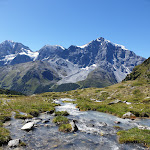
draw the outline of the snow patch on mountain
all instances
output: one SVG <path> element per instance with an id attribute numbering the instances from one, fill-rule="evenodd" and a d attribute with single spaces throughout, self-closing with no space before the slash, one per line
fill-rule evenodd
<path id="1" fill-rule="evenodd" d="M 92 41 L 86 44 L 81 46 L 76 46 L 82 49 L 89 46 L 92 42 Z"/>
<path id="2" fill-rule="evenodd" d="M 26 55 L 30 57 L 32 59 L 33 59 L 34 62 L 37 58 L 39 54 L 39 52 L 32 52 L 29 50 L 27 50 L 23 49 L 26 50 L 18 54 L 22 55 Z"/>
<path id="3" fill-rule="evenodd" d="M 94 70 L 97 66 L 98 65 L 94 64 L 93 65 L 85 67 L 86 68 L 81 68 L 81 70 Z"/>
<path id="4" fill-rule="evenodd" d="M 61 48 L 61 49 L 65 50 L 65 48 L 64 47 L 60 45 L 56 45 L 56 46 Z"/>
<path id="5" fill-rule="evenodd" d="M 106 40 L 105 41 L 105 42 L 110 43 L 115 46 L 118 47 L 119 47 L 124 50 L 129 50 L 127 49 L 126 48 L 126 47 L 122 45 L 114 43 L 110 42 L 112 41 Z"/>
<path id="6" fill-rule="evenodd" d="M 9 54 L 11 55 L 6 55 L 5 58 L 0 60 L 0 61 L 4 61 L 5 63 L 4 62 L 5 65 L 9 62 L 13 60 L 16 56 L 16 54 Z"/>

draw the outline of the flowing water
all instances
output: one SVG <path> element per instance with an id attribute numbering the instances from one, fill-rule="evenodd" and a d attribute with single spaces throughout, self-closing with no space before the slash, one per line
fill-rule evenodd
<path id="1" fill-rule="evenodd" d="M 32 130 L 28 132 L 21 130 L 21 128 L 25 123 L 25 121 L 18 119 L 14 119 L 13 116 L 11 122 L 10 120 L 11 125 L 6 127 L 10 130 L 12 139 L 20 139 L 28 145 L 21 148 L 28 150 L 62 150 L 142 150 L 146 149 L 140 144 L 119 144 L 117 140 L 117 134 L 116 136 L 117 129 L 114 128 L 115 125 L 114 121 L 118 121 L 121 122 L 118 126 L 123 129 L 129 129 L 137 126 L 138 124 L 150 126 L 150 120 L 148 119 L 131 121 L 130 119 L 122 119 L 112 115 L 104 113 L 93 111 L 79 111 L 79 109 L 75 107 L 77 105 L 70 103 L 63 103 L 64 100 L 72 101 L 71 99 L 59 99 L 54 102 L 62 105 L 56 107 L 56 111 L 66 111 L 70 114 L 67 118 L 75 120 L 77 126 L 79 130 L 74 133 L 64 133 L 58 131 L 58 126 L 52 123 L 53 115 L 48 114 L 44 113 L 34 120 L 38 120 L 37 122 L 37 126 Z M 50 120 L 46 123 L 42 122 L 42 120 Z M 13 148 L 4 147 L 4 149 L 11 149 Z"/>

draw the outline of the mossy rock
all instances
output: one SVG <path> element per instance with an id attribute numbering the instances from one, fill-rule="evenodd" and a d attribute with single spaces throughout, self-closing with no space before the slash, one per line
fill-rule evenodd
<path id="1" fill-rule="evenodd" d="M 33 118 L 33 116 L 29 114 L 25 115 L 22 115 L 18 113 L 16 113 L 15 118 L 18 119 L 29 119 Z"/>
<path id="2" fill-rule="evenodd" d="M 7 143 L 11 138 L 10 135 L 10 133 L 7 129 L 0 127 L 0 145 Z"/>
<path id="3" fill-rule="evenodd" d="M 71 132 L 72 129 L 71 124 L 61 124 L 59 127 L 59 131 L 64 132 Z"/>
<path id="4" fill-rule="evenodd" d="M 64 124 L 68 124 L 69 122 L 68 118 L 67 118 L 63 116 L 58 116 L 54 118 L 53 121 L 55 123 L 58 125 Z"/>
<path id="5" fill-rule="evenodd" d="M 35 117 L 38 117 L 39 113 L 40 112 L 36 109 L 31 109 L 29 113 L 31 115 Z"/>
<path id="6" fill-rule="evenodd" d="M 68 116 L 70 114 L 66 111 L 57 111 L 56 113 L 55 111 L 55 116 Z"/>
<path id="7" fill-rule="evenodd" d="M 11 119 L 11 115 L 7 114 L 9 115 L 6 114 L 4 115 L 0 115 L 0 122 L 1 120 L 4 124 L 5 121 L 9 121 Z"/>

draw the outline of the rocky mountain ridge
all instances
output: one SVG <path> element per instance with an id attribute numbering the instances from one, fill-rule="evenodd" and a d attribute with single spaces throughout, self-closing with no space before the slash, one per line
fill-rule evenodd
<path id="1" fill-rule="evenodd" d="M 35 52 L 31 51 L 29 47 L 23 45 L 23 44 L 10 41 L 5 41 L 0 44 L 0 63 L 1 69 L 9 65 L 14 65 L 22 63 L 41 61 L 48 63 L 53 70 L 59 76 L 59 80 L 56 82 L 57 86 L 64 84 L 73 83 L 80 85 L 80 87 L 88 87 L 92 86 L 101 87 L 107 86 L 121 81 L 126 77 L 126 75 L 130 73 L 134 67 L 142 63 L 145 59 L 145 58 L 138 56 L 133 52 L 126 49 L 124 46 L 112 43 L 101 37 L 88 43 L 82 46 L 76 46 L 72 45 L 67 49 L 61 46 L 57 45 L 54 46 L 50 45 L 46 45 L 39 50 Z M 2 84 L 4 82 L 1 80 Z"/>

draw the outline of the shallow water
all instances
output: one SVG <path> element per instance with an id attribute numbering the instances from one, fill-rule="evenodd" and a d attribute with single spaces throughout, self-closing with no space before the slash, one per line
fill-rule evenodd
<path id="1" fill-rule="evenodd" d="M 10 121 L 11 125 L 7 127 L 10 130 L 12 139 L 18 138 L 25 142 L 28 146 L 21 148 L 28 150 L 50 150 L 56 149 L 59 150 L 131 150 L 131 149 L 135 150 L 139 150 L 146 149 L 142 145 L 136 144 L 120 144 L 118 143 L 116 134 L 117 130 L 113 126 L 117 125 L 113 121 L 119 121 L 122 123 L 118 125 L 123 129 L 128 129 L 136 126 L 139 124 L 150 125 L 150 120 L 142 120 L 132 121 L 128 119 L 122 119 L 112 115 L 104 113 L 93 111 L 88 111 L 82 112 L 77 109 L 75 104 L 69 103 L 63 103 L 64 100 L 70 101 L 72 99 L 60 99 L 54 102 L 61 104 L 61 106 L 56 106 L 56 111 L 63 111 L 65 110 L 69 112 L 68 118 L 76 120 L 76 124 L 79 130 L 75 133 L 67 133 L 59 132 L 56 125 L 52 123 L 53 115 L 43 113 L 37 118 L 41 118 L 42 120 L 46 120 L 50 119 L 49 123 L 42 123 L 42 121 L 38 123 L 34 130 L 27 132 L 20 129 L 25 123 L 23 120 L 15 119 L 14 118 Z M 11 148 L 5 147 L 3 149 L 9 149 Z"/>

